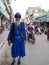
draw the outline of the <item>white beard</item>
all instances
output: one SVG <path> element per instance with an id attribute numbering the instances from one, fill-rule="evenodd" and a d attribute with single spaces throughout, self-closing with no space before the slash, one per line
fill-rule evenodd
<path id="1" fill-rule="evenodd" d="M 15 23 L 18 27 L 20 25 L 20 21 L 15 21 Z"/>

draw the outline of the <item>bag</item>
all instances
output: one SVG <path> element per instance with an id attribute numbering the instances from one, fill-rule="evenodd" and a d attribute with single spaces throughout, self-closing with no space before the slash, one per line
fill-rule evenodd
<path id="1" fill-rule="evenodd" d="M 14 39 L 14 23 L 12 23 L 12 27 L 11 36 L 10 43 L 12 43 Z"/>
<path id="2" fill-rule="evenodd" d="M 24 37 L 22 32 L 21 32 L 19 28 L 18 29 L 24 42 Z"/>

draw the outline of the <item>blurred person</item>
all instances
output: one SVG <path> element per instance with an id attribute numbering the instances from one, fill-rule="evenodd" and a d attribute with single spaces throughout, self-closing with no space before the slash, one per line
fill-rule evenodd
<path id="1" fill-rule="evenodd" d="M 44 30 L 44 34 L 47 35 L 47 26 L 43 28 L 46 28 Z"/>
<path id="2" fill-rule="evenodd" d="M 41 35 L 41 31 L 39 26 L 38 28 L 37 28 L 40 35 Z"/>
<path id="3" fill-rule="evenodd" d="M 15 58 L 18 57 L 17 65 L 20 65 L 21 63 L 21 57 L 22 57 L 26 56 L 25 51 L 26 38 L 26 34 L 25 29 L 24 22 L 20 22 L 21 16 L 21 15 L 18 11 L 15 15 L 16 22 L 15 20 L 14 25 L 12 28 L 13 23 L 10 27 L 10 31 L 8 35 L 8 44 L 10 47 L 11 43 L 11 36 L 12 34 L 11 33 L 14 26 L 14 31 L 13 29 L 14 33 L 14 38 L 12 44 L 11 54 L 13 59 L 12 63 L 10 64 L 13 65 L 15 64 Z"/>
<path id="4" fill-rule="evenodd" d="M 35 24 L 35 31 L 38 27 L 37 24 L 36 26 Z"/>
<path id="5" fill-rule="evenodd" d="M 32 32 L 33 30 L 33 28 L 32 23 L 29 23 L 28 28 L 27 27 L 28 32 Z"/>
<path id="6" fill-rule="evenodd" d="M 32 25 L 32 23 L 30 23 L 28 27 L 27 32 L 28 36 L 27 34 L 28 38 L 29 41 L 29 39 L 33 40 L 30 42 L 35 43 L 35 38 L 34 33 L 34 29 Z"/>
<path id="7" fill-rule="evenodd" d="M 49 26 L 47 29 L 47 40 L 49 40 Z"/>
<path id="8" fill-rule="evenodd" d="M 35 32 L 38 32 L 38 27 L 39 26 L 35 25 Z"/>

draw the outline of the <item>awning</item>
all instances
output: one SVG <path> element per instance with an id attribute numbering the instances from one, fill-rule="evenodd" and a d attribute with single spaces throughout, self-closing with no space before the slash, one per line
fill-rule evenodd
<path id="1" fill-rule="evenodd" d="M 39 18 L 45 16 L 49 14 L 49 11 L 42 13 L 37 16 L 36 18 Z"/>
<path id="2" fill-rule="evenodd" d="M 46 21 L 48 19 L 46 18 L 48 17 L 44 16 L 40 18 L 39 19 L 41 23 Z"/>

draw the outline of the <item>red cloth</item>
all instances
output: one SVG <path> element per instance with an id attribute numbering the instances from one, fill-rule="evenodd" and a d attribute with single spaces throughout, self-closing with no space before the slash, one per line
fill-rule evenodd
<path id="1" fill-rule="evenodd" d="M 35 29 L 39 28 L 37 27 L 39 26 L 35 26 Z"/>

